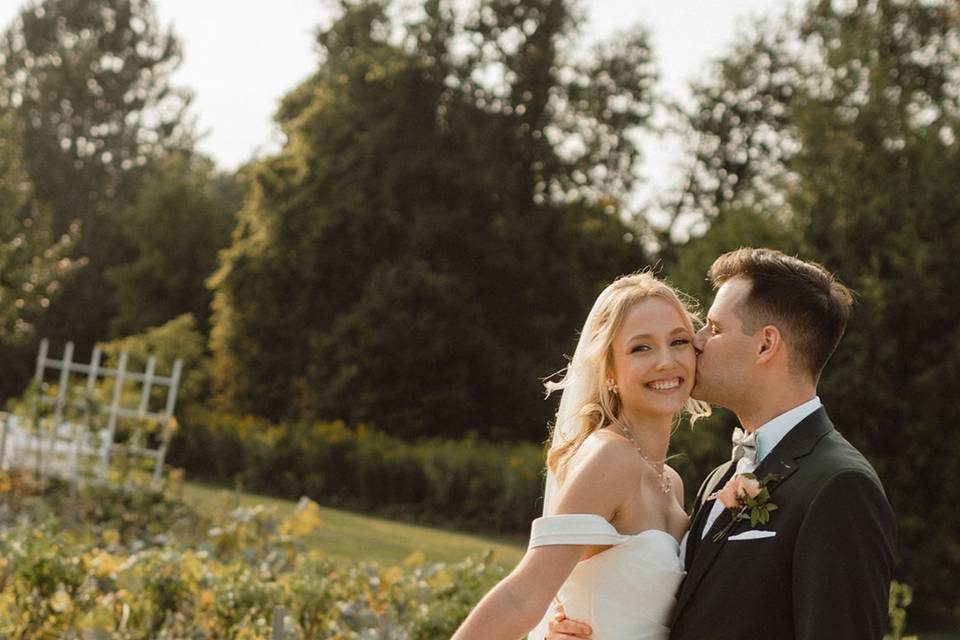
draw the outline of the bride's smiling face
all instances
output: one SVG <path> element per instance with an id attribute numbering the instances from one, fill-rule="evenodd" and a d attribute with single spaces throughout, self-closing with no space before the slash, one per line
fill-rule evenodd
<path id="1" fill-rule="evenodd" d="M 671 416 L 681 411 L 692 389 L 696 367 L 696 354 L 692 344 L 693 335 L 681 311 L 668 301 L 657 296 L 649 296 L 637 303 L 628 311 L 611 344 L 613 373 L 621 404 L 621 416 L 628 420 L 632 417 L 638 419 Z"/>

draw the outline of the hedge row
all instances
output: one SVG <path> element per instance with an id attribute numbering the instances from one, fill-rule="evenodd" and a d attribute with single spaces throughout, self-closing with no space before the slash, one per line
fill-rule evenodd
<path id="1" fill-rule="evenodd" d="M 475 527 L 493 531 L 527 533 L 531 520 L 540 514 L 543 479 L 544 449 L 525 443 L 490 443 L 471 438 L 458 441 L 436 439 L 408 442 L 365 427 L 351 428 L 340 422 L 306 424 L 294 423 L 272 424 L 259 418 L 195 409 L 186 412 L 171 448 L 170 463 L 185 468 L 189 477 L 230 486 L 240 482 L 244 490 L 293 499 L 306 495 L 323 504 L 439 524 Z"/>

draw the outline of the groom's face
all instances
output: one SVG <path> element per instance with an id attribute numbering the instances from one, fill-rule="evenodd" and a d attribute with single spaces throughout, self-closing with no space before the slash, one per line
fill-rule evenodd
<path id="1" fill-rule="evenodd" d="M 698 353 L 696 381 L 691 395 L 696 399 L 720 405 L 735 411 L 741 400 L 748 393 L 751 386 L 752 367 L 757 351 L 757 343 L 753 336 L 745 335 L 738 309 L 741 302 L 745 300 L 750 291 L 751 283 L 743 278 L 734 278 L 721 285 L 708 312 L 706 324 L 695 336 L 694 345 Z"/>

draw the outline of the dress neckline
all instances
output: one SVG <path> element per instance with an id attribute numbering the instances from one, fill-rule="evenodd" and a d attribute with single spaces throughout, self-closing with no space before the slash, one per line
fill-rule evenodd
<path id="1" fill-rule="evenodd" d="M 674 535 L 667 531 L 659 529 L 654 528 L 650 528 L 633 534 L 620 534 L 628 536 L 632 538 L 642 536 L 645 534 L 655 533 L 658 534 L 662 534 L 667 537 L 678 547 L 680 546 L 681 542 Z"/>
<path id="2" fill-rule="evenodd" d="M 601 516 L 596 514 L 558 514 L 560 515 L 544 516 L 539 519 L 564 519 L 586 521 L 592 521 L 609 529 L 609 532 L 623 538 L 629 539 L 636 538 L 649 534 L 661 534 L 667 537 L 679 548 L 681 543 L 674 535 L 667 531 L 661 529 L 653 528 L 646 529 L 635 533 L 622 533 L 616 529 L 613 524 Z"/>

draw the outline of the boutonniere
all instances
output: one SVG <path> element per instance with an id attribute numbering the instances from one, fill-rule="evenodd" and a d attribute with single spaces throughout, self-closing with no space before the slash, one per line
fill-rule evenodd
<path id="1" fill-rule="evenodd" d="M 737 522 L 749 519 L 752 527 L 769 522 L 771 513 L 780 507 L 771 501 L 769 491 L 772 486 L 784 477 L 776 474 L 769 474 L 761 481 L 752 473 L 736 474 L 726 483 L 722 489 L 711 494 L 708 499 L 718 499 L 731 513 L 734 519 L 722 530 L 713 536 L 713 542 L 719 542 Z"/>

